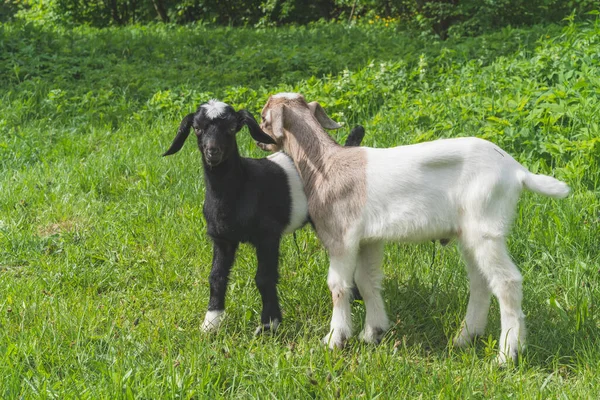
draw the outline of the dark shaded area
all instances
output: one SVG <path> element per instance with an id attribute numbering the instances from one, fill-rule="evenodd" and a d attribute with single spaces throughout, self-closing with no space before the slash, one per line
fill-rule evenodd
<path id="1" fill-rule="evenodd" d="M 383 295 L 388 301 L 388 314 L 395 324 L 383 339 L 394 342 L 399 341 L 409 346 L 419 346 L 424 351 L 439 357 L 444 357 L 454 335 L 458 333 L 468 300 L 468 294 L 458 289 L 445 286 L 441 287 L 414 277 L 402 283 L 386 279 L 384 283 Z M 575 363 L 579 353 L 598 346 L 600 342 L 600 329 L 597 323 L 597 316 L 592 312 L 584 322 L 577 322 L 578 317 L 575 312 L 559 312 L 539 296 L 532 297 L 530 293 L 524 292 L 527 333 L 527 348 L 523 355 L 529 360 L 528 364 L 552 370 L 554 359 L 567 359 Z M 494 341 L 499 341 L 500 329 L 500 316 L 495 297 L 490 310 L 488 327 L 484 336 L 477 338 L 473 345 L 480 357 L 484 358 L 486 343 L 490 335 Z M 553 339 L 548 343 L 549 331 Z M 468 286 L 466 278 L 463 285 Z M 461 348 L 453 351 L 460 352 Z"/>
<path id="2" fill-rule="evenodd" d="M 65 0 L 22 2 L 10 0 L 0 6 L 0 21 L 10 20 L 20 11 L 26 11 L 27 18 L 48 20 L 60 25 L 87 25 L 102 27 L 154 22 L 186 24 L 193 22 L 199 22 L 227 26 L 277 26 L 285 24 L 297 24 L 302 25 L 321 20 L 349 21 L 364 18 L 386 23 L 396 23 L 413 31 L 430 31 L 445 40 L 453 30 L 457 35 L 473 35 L 507 26 L 526 26 L 543 23 L 552 23 L 560 21 L 571 13 L 580 16 L 598 7 L 598 2 L 593 0 L 570 2 L 558 0 L 495 0 L 483 2 L 479 0 L 374 0 L 367 2 L 340 0 L 277 0 L 273 1 L 253 0 L 109 0 L 94 2 L 82 2 L 78 0 Z"/>

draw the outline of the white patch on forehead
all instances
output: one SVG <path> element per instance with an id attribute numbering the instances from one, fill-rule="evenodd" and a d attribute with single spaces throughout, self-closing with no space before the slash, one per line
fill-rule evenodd
<path id="1" fill-rule="evenodd" d="M 211 99 L 207 103 L 201 106 L 206 110 L 206 117 L 209 119 L 213 119 L 221 117 L 226 111 L 228 104 L 217 100 Z"/>
<path id="2" fill-rule="evenodd" d="M 274 98 L 283 98 L 289 100 L 301 99 L 302 97 L 302 95 L 297 93 L 283 92 L 281 93 L 279 93 L 272 96 Z"/>

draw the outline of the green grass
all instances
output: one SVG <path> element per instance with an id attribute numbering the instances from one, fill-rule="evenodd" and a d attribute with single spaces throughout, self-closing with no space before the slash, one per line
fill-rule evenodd
<path id="1" fill-rule="evenodd" d="M 600 24 L 537 27 L 526 30 L 505 30 L 479 38 L 440 42 L 379 27 L 348 27 L 324 24 L 307 27 L 258 30 L 152 26 L 97 30 L 88 28 L 63 29 L 13 23 L 0 26 L 0 396 L 6 398 L 394 398 L 599 398 L 597 371 L 600 366 L 599 264 L 600 234 L 600 135 L 597 118 L 600 106 Z M 255 338 L 251 334 L 259 322 L 260 298 L 254 285 L 255 257 L 251 248 L 242 245 L 232 274 L 224 326 L 215 336 L 198 331 L 207 305 L 211 250 L 202 217 L 203 187 L 200 157 L 191 141 L 176 157 L 162 158 L 183 115 L 213 96 L 257 113 L 271 92 L 296 90 L 325 105 L 330 115 L 348 124 L 365 124 L 367 145 L 382 147 L 456 136 L 480 136 L 498 143 L 531 170 L 554 175 L 572 185 L 573 195 L 559 202 L 525 192 L 508 246 L 524 277 L 524 307 L 529 331 L 528 347 L 518 367 L 499 369 L 493 364 L 499 332 L 499 311 L 493 301 L 488 332 L 472 349 L 456 350 L 450 344 L 464 314 L 468 295 L 466 274 L 455 246 L 433 248 L 434 244 L 386 246 L 384 296 L 393 325 L 380 347 L 368 346 L 353 338 L 346 350 L 329 352 L 318 343 L 328 330 L 331 307 L 326 281 L 327 255 L 309 227 L 297 232 L 297 247 L 290 236 L 283 240 L 280 264 L 284 322 L 275 336 Z M 243 155 L 262 157 L 245 130 L 238 134 Z M 356 332 L 362 327 L 363 304 L 353 303 Z M 340 141 L 349 132 L 346 127 L 335 134 Z"/>

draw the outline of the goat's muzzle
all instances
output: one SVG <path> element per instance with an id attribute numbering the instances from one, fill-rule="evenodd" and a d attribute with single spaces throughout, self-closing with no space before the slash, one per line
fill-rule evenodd
<path id="1" fill-rule="evenodd" d="M 213 147 L 207 147 L 209 148 L 204 148 L 203 152 L 205 160 L 207 164 L 213 167 L 218 165 L 219 164 L 223 161 L 223 152 L 217 148 Z"/>

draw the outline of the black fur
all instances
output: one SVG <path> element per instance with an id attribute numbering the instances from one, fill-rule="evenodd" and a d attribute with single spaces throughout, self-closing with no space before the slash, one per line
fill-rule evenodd
<path id="1" fill-rule="evenodd" d="M 365 131 L 363 127 L 359 125 L 357 125 L 351 132 L 347 139 L 345 143 L 345 146 L 353 147 L 360 146 L 365 134 Z"/>
<path id="2" fill-rule="evenodd" d="M 291 204 L 290 189 L 286 172 L 276 163 L 268 159 L 252 159 L 239 157 L 235 134 L 246 125 L 249 129 L 251 136 L 257 141 L 270 144 L 274 143 L 270 137 L 261 131 L 253 116 L 245 110 L 235 111 L 230 105 L 219 118 L 208 118 L 202 104 L 194 114 L 188 114 L 181 122 L 177 135 L 168 151 L 164 155 L 173 154 L 180 150 L 191 129 L 195 130 L 202 157 L 206 190 L 203 212 L 207 225 L 207 232 L 213 242 L 213 261 L 209 280 L 210 288 L 209 311 L 224 310 L 226 291 L 230 272 L 239 242 L 250 243 L 256 248 L 258 264 L 255 281 L 262 298 L 261 326 L 256 333 L 269 330 L 282 320 L 276 286 L 278 282 L 278 260 L 280 240 L 283 232 L 290 222 Z M 355 129 L 357 135 L 364 135 L 364 130 L 360 127 Z M 352 132 L 348 140 L 355 140 Z"/>

